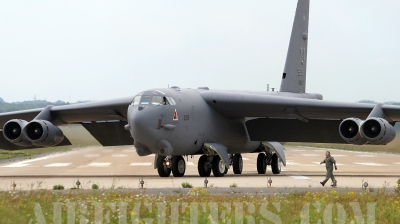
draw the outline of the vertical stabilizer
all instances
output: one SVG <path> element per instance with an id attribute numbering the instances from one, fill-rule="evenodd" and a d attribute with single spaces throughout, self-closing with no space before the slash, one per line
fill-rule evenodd
<path id="1" fill-rule="evenodd" d="M 291 36 L 284 69 L 281 84 L 280 91 L 284 92 L 305 93 L 306 87 L 306 76 L 307 54 L 308 32 L 309 10 L 309 6 L 310 0 L 298 0 L 297 7 L 293 24 Z"/>

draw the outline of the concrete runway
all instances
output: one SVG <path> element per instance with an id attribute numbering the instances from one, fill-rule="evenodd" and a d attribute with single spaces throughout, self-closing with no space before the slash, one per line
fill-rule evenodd
<path id="1" fill-rule="evenodd" d="M 50 189 L 57 184 L 61 184 L 68 188 L 75 187 L 75 182 L 79 179 L 84 189 L 90 189 L 92 184 L 96 183 L 102 188 L 139 188 L 139 179 L 144 178 L 146 188 L 179 188 L 182 182 L 188 182 L 195 186 L 204 186 L 204 178 L 199 177 L 197 171 L 197 163 L 199 156 L 189 157 L 185 177 L 176 178 L 172 177 L 161 179 L 153 168 L 154 156 L 139 157 L 136 153 L 134 147 L 97 147 L 78 148 L 69 152 L 52 154 L 31 159 L 7 161 L 0 164 L 0 190 L 9 190 L 14 181 L 17 185 L 17 189 L 27 190 L 32 189 Z M 239 188 L 249 188 L 266 189 L 268 185 L 268 178 L 273 179 L 272 188 L 326 189 L 330 189 L 330 181 L 323 187 L 318 183 L 325 178 L 325 166 L 318 163 L 323 160 L 326 149 L 305 147 L 294 147 L 286 146 L 287 165 L 280 175 L 273 175 L 269 166 L 266 175 L 257 175 L 256 164 L 257 154 L 243 154 L 244 166 L 242 175 L 234 175 L 231 168 L 226 176 L 221 178 L 208 177 L 209 185 L 219 188 L 227 188 L 235 182 Z M 334 173 L 338 182 L 338 188 L 361 188 L 362 180 L 368 181 L 370 187 L 379 188 L 384 187 L 393 187 L 400 176 L 400 155 L 396 154 L 356 152 L 330 149 L 332 156 L 337 160 L 338 168 Z"/>

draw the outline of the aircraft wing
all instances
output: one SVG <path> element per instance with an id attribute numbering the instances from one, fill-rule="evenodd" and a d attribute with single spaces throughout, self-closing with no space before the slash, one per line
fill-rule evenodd
<path id="1" fill-rule="evenodd" d="M 60 106 L 52 106 L 49 110 L 49 115 L 47 120 L 56 125 L 81 124 L 89 131 L 91 135 L 99 141 L 103 146 L 122 145 L 132 145 L 133 143 L 130 133 L 123 128 L 126 123 L 127 125 L 127 109 L 133 98 L 134 97 L 127 97 L 118 99 L 77 104 L 73 104 Z M 40 109 L 36 109 L 21 111 L 2 113 L 0 115 L 0 128 L 1 130 L 6 122 L 12 119 L 20 119 L 28 121 L 28 122 L 34 119 L 44 108 Z M 9 145 L 3 137 L 0 141 L 1 148 L 8 149 L 18 149 L 23 147 L 12 148 L 8 147 Z"/>
<path id="2" fill-rule="evenodd" d="M 201 94 L 206 102 L 223 116 L 232 117 L 263 117 L 296 118 L 304 117 L 306 119 L 343 119 L 351 117 L 356 117 L 361 119 L 365 119 L 374 107 L 376 104 L 351 103 L 320 100 L 288 97 L 267 95 L 244 93 L 226 92 L 210 91 L 204 91 Z M 400 106 L 387 105 L 383 105 L 382 109 L 386 114 L 389 121 L 400 121 Z"/>
<path id="3" fill-rule="evenodd" d="M 338 130 L 340 122 L 344 119 L 352 117 L 366 119 L 376 105 L 372 104 L 350 103 L 339 102 L 287 97 L 245 93 L 210 91 L 205 91 L 200 93 L 206 102 L 220 114 L 227 117 L 234 118 L 246 118 L 246 127 L 251 140 L 256 141 L 304 142 L 337 143 L 346 143 L 341 137 Z M 392 124 L 400 120 L 400 106 L 384 105 L 381 107 L 385 114 L 385 119 Z"/>

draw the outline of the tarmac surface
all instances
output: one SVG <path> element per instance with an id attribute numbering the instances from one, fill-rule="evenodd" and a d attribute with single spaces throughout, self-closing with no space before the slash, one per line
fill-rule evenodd
<path id="1" fill-rule="evenodd" d="M 30 159 L 17 159 L 0 163 L 0 190 L 11 190 L 14 182 L 19 190 L 51 189 L 55 185 L 62 184 L 66 188 L 76 187 L 77 179 L 81 183 L 80 187 L 84 189 L 90 189 L 93 183 L 98 184 L 100 188 L 109 189 L 138 189 L 140 179 L 145 182 L 144 187 L 150 192 L 161 192 L 168 193 L 180 188 L 182 182 L 188 182 L 195 187 L 204 185 L 205 178 L 198 176 L 197 165 L 199 155 L 187 157 L 187 169 L 184 177 L 176 177 L 160 178 L 154 167 L 154 156 L 139 157 L 133 146 L 107 147 L 97 147 L 78 148 L 68 152 L 50 154 Z M 367 181 L 370 188 L 392 188 L 400 177 L 400 154 L 359 152 L 319 148 L 285 146 L 286 150 L 287 167 L 282 167 L 281 175 L 273 175 L 269 166 L 265 175 L 257 174 L 256 165 L 257 153 L 251 154 L 242 154 L 244 165 L 242 175 L 235 175 L 231 168 L 225 177 L 208 177 L 208 187 L 219 189 L 214 191 L 223 192 L 235 183 L 237 186 L 234 191 L 257 192 L 275 192 L 279 189 L 318 190 L 330 190 L 330 180 L 323 188 L 319 182 L 325 179 L 325 165 L 318 165 L 324 158 L 325 151 L 329 150 L 337 162 L 338 170 L 333 172 L 338 182 L 338 189 L 361 189 L 363 182 Z M 268 181 L 271 177 L 272 183 L 271 187 L 268 186 Z"/>

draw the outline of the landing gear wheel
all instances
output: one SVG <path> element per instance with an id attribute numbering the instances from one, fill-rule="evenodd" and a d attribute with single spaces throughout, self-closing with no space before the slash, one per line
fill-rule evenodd
<path id="1" fill-rule="evenodd" d="M 280 174 L 281 170 L 281 162 L 280 164 L 279 159 L 276 153 L 272 155 L 272 159 L 271 163 L 272 173 L 275 174 Z"/>
<path id="2" fill-rule="evenodd" d="M 186 166 L 184 158 L 181 156 L 174 156 L 172 159 L 172 168 L 171 166 L 172 172 L 174 177 L 180 177 L 184 176 L 186 168 Z"/>
<path id="3" fill-rule="evenodd" d="M 165 157 L 159 155 L 157 159 L 157 167 L 158 173 L 160 177 L 169 177 L 171 173 L 171 168 L 168 168 L 170 167 L 164 165 Z"/>
<path id="4" fill-rule="evenodd" d="M 212 162 L 212 170 L 215 177 L 223 177 L 226 168 L 225 163 L 219 156 L 214 156 L 214 158 Z"/>
<path id="5" fill-rule="evenodd" d="M 234 174 L 241 174 L 243 169 L 243 160 L 241 154 L 235 154 L 233 157 L 233 170 Z"/>
<path id="6" fill-rule="evenodd" d="M 257 159 L 257 170 L 258 174 L 265 174 L 267 169 L 266 158 L 266 157 L 264 153 L 259 153 Z"/>
<path id="7" fill-rule="evenodd" d="M 209 177 L 211 173 L 211 166 L 207 165 L 207 161 L 208 157 L 207 155 L 203 155 L 199 158 L 198 165 L 198 172 L 201 178 L 202 177 Z"/>

